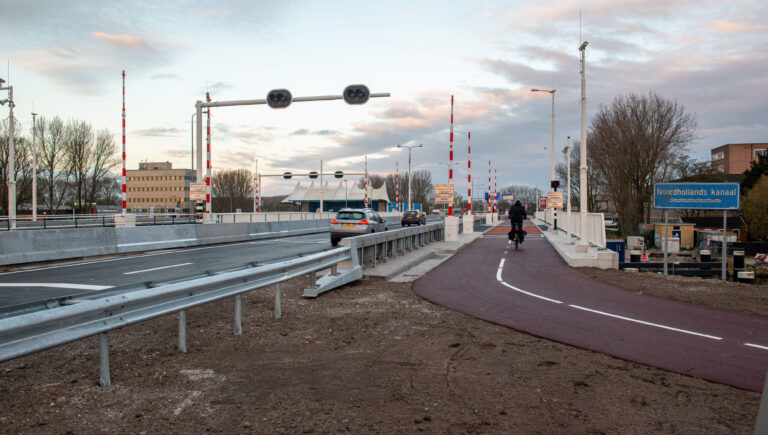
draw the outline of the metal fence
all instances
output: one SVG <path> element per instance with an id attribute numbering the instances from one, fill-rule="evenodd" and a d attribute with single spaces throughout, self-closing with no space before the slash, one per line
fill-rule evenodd
<path id="1" fill-rule="evenodd" d="M 256 213 L 213 213 L 213 221 L 217 223 L 241 223 L 264 222 L 278 222 L 283 221 L 306 220 L 331 219 L 335 217 L 337 212 L 260 212 Z M 399 216 L 402 214 L 395 212 L 382 212 L 378 214 L 383 217 L 392 217 Z"/>
<path id="2" fill-rule="evenodd" d="M 362 269 L 354 258 L 352 249 L 342 247 L 319 253 L 257 267 L 162 286 L 151 289 L 115 294 L 92 300 L 70 301 L 71 305 L 0 319 L 0 362 L 19 357 L 95 335 L 99 335 L 100 385 L 110 386 L 108 339 L 107 333 L 112 330 L 154 318 L 178 312 L 179 321 L 178 336 L 178 350 L 186 353 L 186 309 L 234 296 L 234 335 L 241 335 L 242 294 L 251 291 L 275 285 L 275 316 L 280 318 L 280 283 L 304 275 L 310 275 L 310 288 L 314 291 L 322 291 L 342 285 L 362 277 Z M 339 271 L 337 265 L 341 262 L 352 260 L 353 267 Z M 316 279 L 316 272 L 330 268 L 331 272 L 320 280 Z"/>
<path id="3" fill-rule="evenodd" d="M 21 230 L 38 230 L 72 228 L 105 227 L 114 227 L 116 214 L 111 213 L 99 215 L 38 215 L 37 220 L 33 220 L 32 216 L 21 216 L 12 220 L 6 217 L 0 219 L 0 231 Z M 197 223 L 195 215 L 181 214 L 142 214 L 130 213 L 135 219 L 135 226 L 152 225 L 168 225 Z"/>
<path id="4" fill-rule="evenodd" d="M 349 245 L 356 253 L 362 267 L 374 267 L 380 262 L 385 262 L 389 258 L 402 255 L 431 243 L 444 240 L 445 227 L 443 222 L 431 223 L 423 226 L 409 227 L 400 229 L 343 239 L 340 244 L 343 246 Z"/>

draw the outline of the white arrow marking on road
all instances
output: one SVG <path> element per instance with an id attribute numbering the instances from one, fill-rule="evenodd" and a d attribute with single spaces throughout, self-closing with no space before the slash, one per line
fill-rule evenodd
<path id="1" fill-rule="evenodd" d="M 188 262 L 187 263 L 183 263 L 179 264 L 160 267 L 142 270 L 129 272 L 125 272 L 124 275 L 129 275 L 134 274 L 159 270 L 177 267 L 193 264 L 194 263 Z"/>
<path id="2" fill-rule="evenodd" d="M 59 283 L 0 283 L 0 287 L 39 287 L 58 288 L 73 289 L 90 290 L 94 291 L 108 289 L 113 287 L 111 286 L 105 286 L 93 285 L 81 284 Z"/>

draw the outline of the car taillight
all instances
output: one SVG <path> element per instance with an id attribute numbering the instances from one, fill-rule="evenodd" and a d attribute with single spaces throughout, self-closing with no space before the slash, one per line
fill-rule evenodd
<path id="1" fill-rule="evenodd" d="M 366 220 L 362 220 L 357 223 L 360 225 L 368 225 L 368 221 Z"/>
<path id="2" fill-rule="evenodd" d="M 331 222 L 331 224 L 338 224 L 338 221 L 335 219 L 334 218 Z"/>
<path id="3" fill-rule="evenodd" d="M 404 215 L 402 216 L 403 220 L 406 216 Z"/>

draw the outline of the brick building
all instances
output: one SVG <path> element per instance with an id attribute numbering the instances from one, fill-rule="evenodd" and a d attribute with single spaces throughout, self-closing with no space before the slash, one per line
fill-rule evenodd
<path id="1" fill-rule="evenodd" d="M 711 166 L 720 172 L 726 174 L 741 174 L 745 171 L 750 168 L 750 163 L 757 160 L 759 155 L 768 155 L 768 143 L 742 143 L 740 144 L 728 144 L 715 148 L 711 149 Z"/>
<path id="2" fill-rule="evenodd" d="M 142 212 L 175 212 L 178 205 L 181 210 L 189 212 L 193 206 L 189 200 L 189 185 L 195 182 L 197 172 L 187 169 L 173 169 L 171 162 L 140 162 L 138 170 L 126 170 L 126 176 L 127 202 L 126 206 L 129 211 Z"/>

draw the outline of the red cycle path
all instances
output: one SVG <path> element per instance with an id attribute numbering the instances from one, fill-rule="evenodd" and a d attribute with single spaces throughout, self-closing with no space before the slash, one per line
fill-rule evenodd
<path id="1" fill-rule="evenodd" d="M 768 368 L 768 317 L 727 312 L 634 293 L 588 278 L 566 265 L 545 238 L 531 233 L 519 250 L 509 249 L 506 236 L 509 227 L 501 226 L 491 230 L 446 261 L 414 282 L 414 292 L 432 302 L 495 323 L 534 335 L 628 360 L 757 392 L 761 392 Z M 500 259 L 504 262 L 500 271 Z"/>

